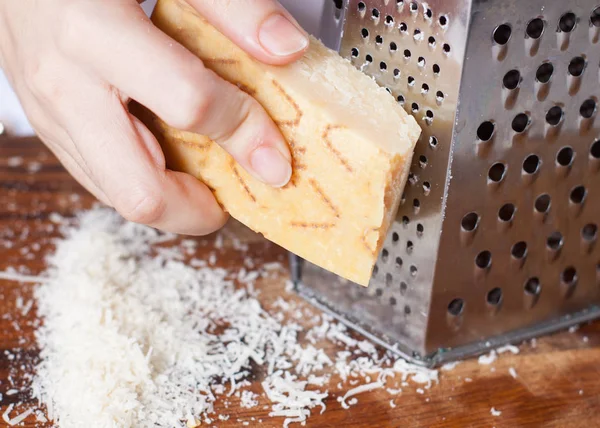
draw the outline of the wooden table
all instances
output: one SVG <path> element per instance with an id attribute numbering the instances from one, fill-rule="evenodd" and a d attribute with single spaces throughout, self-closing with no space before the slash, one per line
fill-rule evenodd
<path id="1" fill-rule="evenodd" d="M 440 373 L 440 382 L 422 395 L 409 388 L 394 398 L 395 408 L 390 407 L 390 395 L 383 390 L 361 395 L 356 406 L 344 411 L 332 396 L 328 399 L 326 412 L 322 415 L 314 414 L 308 421 L 309 427 L 563 427 L 600 426 L 596 414 L 600 405 L 600 338 L 600 322 L 583 326 L 574 333 L 566 332 L 537 340 L 535 348 L 531 343 L 522 344 L 520 355 L 502 354 L 492 366 L 481 365 L 475 360 L 460 363 L 454 370 Z M 52 250 L 50 239 L 59 236 L 50 214 L 73 216 L 76 211 L 90 206 L 94 201 L 64 170 L 51 154 L 35 139 L 18 140 L 0 137 L 0 271 L 12 266 L 26 266 L 33 275 L 44 270 L 43 255 Z M 25 386 L 38 357 L 34 335 L 35 307 L 24 317 L 15 304 L 18 294 L 29 299 L 33 286 L 0 280 L 0 391 L 3 395 L 0 413 L 11 403 L 24 402 L 27 409 L 29 399 L 26 393 L 7 396 L 9 375 L 17 386 Z M 285 252 L 233 223 L 228 228 L 249 243 L 251 249 L 262 263 L 285 259 Z M 229 421 L 217 425 L 221 427 L 243 426 L 240 421 L 251 421 L 250 426 L 258 425 L 258 420 L 262 418 L 262 426 L 281 427 L 282 419 L 270 419 L 263 407 L 268 402 L 263 398 L 259 406 L 249 410 L 239 409 Z M 283 293 L 287 272 L 258 284 L 262 289 L 261 301 L 267 308 L 275 297 Z M 242 258 L 226 248 L 218 259 L 222 267 L 234 268 L 243 264 Z M 210 245 L 198 246 L 209 254 L 214 237 L 201 238 Z M 310 306 L 291 294 L 285 297 L 303 307 Z M 260 373 L 256 373 L 253 390 L 260 393 Z M 25 426 L 42 426 L 31 417 Z M 492 407 L 502 412 L 500 416 L 491 415 Z M 19 365 L 9 358 L 11 354 L 17 355 Z M 511 367 L 517 373 L 516 379 L 508 372 Z M 235 403 L 225 411 L 232 414 Z"/>

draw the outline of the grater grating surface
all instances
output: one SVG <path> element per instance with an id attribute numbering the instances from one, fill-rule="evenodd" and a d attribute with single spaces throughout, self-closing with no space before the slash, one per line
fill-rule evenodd
<path id="1" fill-rule="evenodd" d="M 597 316 L 600 299 L 600 247 L 597 243 L 600 223 L 600 131 L 596 117 L 600 83 L 600 5 L 597 0 L 576 0 L 566 3 L 531 0 L 433 0 L 426 2 L 387 0 L 350 0 L 325 3 L 322 39 L 389 90 L 423 128 L 401 208 L 382 251 L 369 288 L 365 289 L 292 257 L 298 292 L 371 337 L 410 358 L 432 364 L 448 358 L 479 352 L 494 343 L 525 338 Z"/>

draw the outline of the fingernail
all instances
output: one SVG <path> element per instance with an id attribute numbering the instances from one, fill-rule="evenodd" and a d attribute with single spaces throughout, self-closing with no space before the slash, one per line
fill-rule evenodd
<path id="1" fill-rule="evenodd" d="M 276 187 L 282 187 L 288 183 L 292 174 L 292 169 L 288 160 L 275 148 L 266 146 L 261 146 L 252 153 L 250 161 L 252 167 L 255 173 L 266 183 Z"/>
<path id="2" fill-rule="evenodd" d="M 268 51 L 272 54 L 278 56 L 289 56 L 305 49 L 309 43 L 307 36 L 302 32 L 291 22 L 285 16 L 278 14 L 274 14 L 265 21 L 260 28 L 258 36 L 260 44 Z"/>

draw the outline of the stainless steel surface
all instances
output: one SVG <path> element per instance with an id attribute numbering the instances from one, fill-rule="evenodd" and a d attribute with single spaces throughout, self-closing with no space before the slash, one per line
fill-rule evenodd
<path id="1" fill-rule="evenodd" d="M 567 2 L 532 0 L 432 0 L 428 2 L 385 0 L 349 0 L 344 3 L 339 52 L 385 87 L 417 118 L 423 129 L 404 200 L 378 262 L 376 272 L 368 289 L 349 283 L 306 262 L 298 272 L 298 290 L 347 321 L 416 359 L 440 360 L 438 351 L 459 347 L 451 355 L 484 350 L 486 341 L 522 337 L 566 325 L 565 315 L 584 312 L 588 318 L 599 311 L 589 309 L 600 301 L 600 247 L 597 243 L 600 220 L 600 131 L 596 115 L 600 86 L 600 1 L 578 0 Z M 335 49 L 337 40 L 330 35 L 325 42 Z"/>

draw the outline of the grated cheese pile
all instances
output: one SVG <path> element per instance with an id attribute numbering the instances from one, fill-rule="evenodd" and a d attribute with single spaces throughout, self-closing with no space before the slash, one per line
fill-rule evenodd
<path id="1" fill-rule="evenodd" d="M 193 252 L 191 241 L 177 242 L 174 236 L 162 234 L 146 227 L 125 222 L 110 210 L 98 208 L 81 214 L 78 226 L 65 229 L 65 238 L 57 243 L 56 251 L 49 259 L 49 269 L 35 293 L 39 315 L 44 321 L 35 334 L 41 350 L 41 360 L 32 386 L 33 396 L 46 406 L 48 419 L 56 421 L 59 427 L 193 427 L 203 423 L 230 419 L 228 414 L 215 414 L 214 403 L 234 395 L 240 398 L 240 407 L 250 408 L 258 404 L 259 395 L 248 390 L 255 365 L 261 367 L 262 399 L 271 403 L 271 416 L 281 418 L 283 424 L 304 423 L 312 413 L 326 411 L 326 401 L 337 406 L 330 379 L 331 372 L 341 379 L 337 386 L 341 406 L 356 404 L 358 394 L 384 387 L 396 394 L 411 381 L 428 389 L 437 379 L 438 372 L 411 365 L 388 354 L 381 356 L 370 342 L 353 339 L 344 326 L 323 315 L 313 315 L 313 327 L 304 332 L 310 344 L 303 346 L 297 340 L 302 327 L 293 320 L 309 315 L 292 302 L 278 299 L 275 306 L 279 312 L 270 313 L 263 309 L 256 297 L 254 282 L 272 268 L 250 272 L 231 272 L 207 265 L 201 260 L 186 261 L 184 255 Z M 326 341 L 344 345 L 347 350 L 330 356 L 320 346 Z"/>

